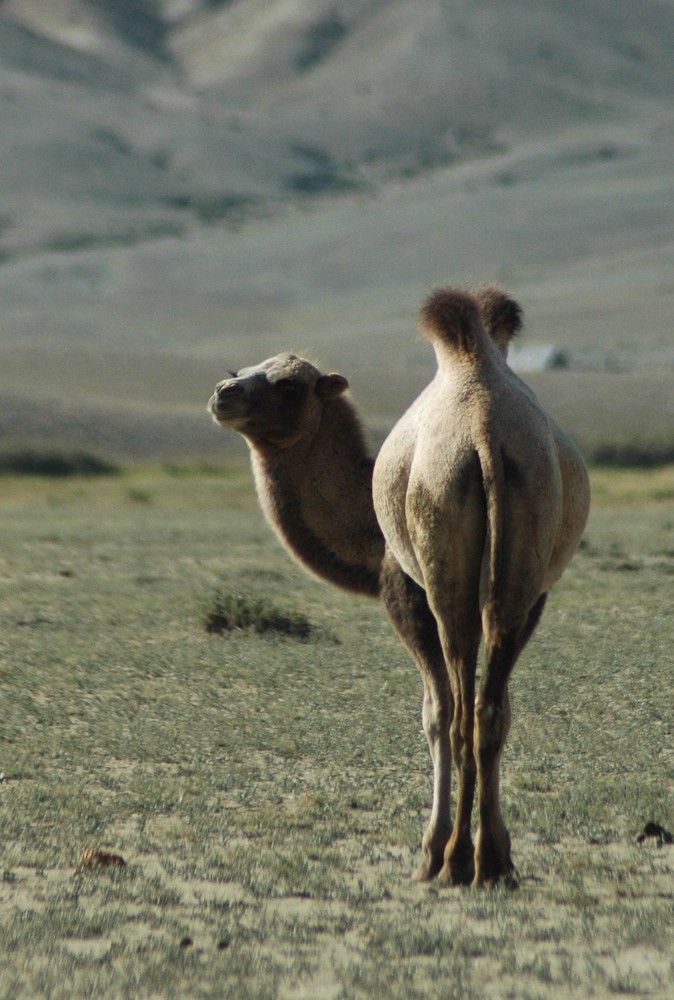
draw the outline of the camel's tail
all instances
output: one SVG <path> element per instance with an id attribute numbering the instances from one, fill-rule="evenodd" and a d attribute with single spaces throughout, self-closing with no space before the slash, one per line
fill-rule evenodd
<path id="1" fill-rule="evenodd" d="M 486 597 L 483 612 L 483 623 L 485 642 L 489 645 L 497 645 L 501 637 L 501 594 L 504 571 L 504 533 L 505 481 L 502 456 L 500 450 L 496 451 L 486 445 L 478 449 L 486 501 L 487 519 L 487 528 L 486 553 L 488 571 Z"/>

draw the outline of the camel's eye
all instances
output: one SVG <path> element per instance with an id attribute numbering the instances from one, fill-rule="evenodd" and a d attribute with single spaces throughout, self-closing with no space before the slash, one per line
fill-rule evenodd
<path id="1" fill-rule="evenodd" d="M 275 383 L 275 387 L 287 398 L 294 398 L 298 396 L 302 389 L 302 385 L 298 380 L 289 378 L 284 378 L 279 380 Z"/>

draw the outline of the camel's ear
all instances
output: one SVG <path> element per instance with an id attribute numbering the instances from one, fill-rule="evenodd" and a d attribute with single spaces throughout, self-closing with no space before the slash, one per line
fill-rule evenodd
<path id="1" fill-rule="evenodd" d="M 349 386 L 348 380 L 344 377 L 338 374 L 332 374 L 322 375 L 317 379 L 315 387 L 316 394 L 321 398 L 326 399 L 333 398 L 341 394 L 347 390 Z"/>

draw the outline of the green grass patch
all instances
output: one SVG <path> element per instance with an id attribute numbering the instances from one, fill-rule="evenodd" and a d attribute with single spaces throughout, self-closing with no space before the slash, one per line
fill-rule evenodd
<path id="1" fill-rule="evenodd" d="M 670 505 L 674 500 L 674 465 L 658 467 L 649 467 L 640 469 L 630 468 L 590 468 L 590 476 L 593 510 L 617 506 L 630 507 L 644 505 Z"/>
<path id="2" fill-rule="evenodd" d="M 2 996 L 77 1000 L 92 996 L 315 998 L 545 997 L 631 995 L 667 997 L 674 986 L 673 845 L 650 836 L 638 841 L 648 822 L 672 831 L 671 663 L 674 624 L 667 602 L 674 566 L 674 500 L 662 498 L 666 470 L 592 470 L 595 501 L 583 548 L 551 595 L 543 620 L 511 678 L 513 722 L 502 765 L 502 797 L 520 880 L 518 892 L 453 890 L 411 883 L 430 802 L 430 763 L 420 724 L 421 682 L 378 603 L 344 594 L 304 574 L 273 539 L 256 505 L 247 467 L 233 464 L 228 473 L 147 468 L 91 479 L 3 478 L 0 511 L 0 681 L 4 695 L 0 731 L 0 939 Z M 311 642 L 256 627 L 273 609 L 292 618 L 300 609 L 312 628 Z M 204 612 L 218 606 L 252 624 L 229 631 L 226 642 L 205 630 Z M 125 867 L 81 866 L 87 847 L 121 856 Z"/>

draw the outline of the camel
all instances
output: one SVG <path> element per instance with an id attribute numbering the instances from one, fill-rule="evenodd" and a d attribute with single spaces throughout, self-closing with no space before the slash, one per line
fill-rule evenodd
<path id="1" fill-rule="evenodd" d="M 448 379 L 454 389 L 443 402 L 444 359 L 437 377 L 391 432 L 376 461 L 368 454 L 359 417 L 346 392 L 349 382 L 338 374 L 324 375 L 311 363 L 286 352 L 218 382 L 208 405 L 215 422 L 241 433 L 249 445 L 257 493 L 266 518 L 288 551 L 310 571 L 338 587 L 383 600 L 392 624 L 421 671 L 424 684 L 423 723 L 433 763 L 433 807 L 423 841 L 423 862 L 415 876 L 425 881 L 437 875 L 453 883 L 492 883 L 511 873 L 509 842 L 498 811 L 498 763 L 502 740 L 491 764 L 487 745 L 476 754 L 482 762 L 480 793 L 480 829 L 474 861 L 470 825 L 477 762 L 473 757 L 472 705 L 482 605 L 490 651 L 517 598 L 515 592 L 504 603 L 492 585 L 490 604 L 481 593 L 488 570 L 511 566 L 499 553 L 508 546 L 512 522 L 527 504 L 527 494 L 514 479 L 518 501 L 501 524 L 485 498 L 492 499 L 491 478 L 483 482 L 475 439 L 473 461 L 467 461 L 466 425 L 472 422 L 471 386 L 484 401 L 504 382 L 516 411 L 521 394 L 522 417 L 511 421 L 517 433 L 514 455 L 525 467 L 522 481 L 553 490 L 551 499 L 541 501 L 558 512 L 554 561 L 544 582 L 553 583 L 577 547 L 587 514 L 588 491 L 584 465 L 573 445 L 540 409 L 532 392 L 507 368 L 507 346 L 522 324 L 519 305 L 497 288 L 484 288 L 462 299 L 476 333 L 475 371 L 458 392 L 459 376 Z M 529 475 L 521 433 L 530 410 L 537 415 L 532 425 L 547 428 L 549 452 L 557 452 L 558 474 L 550 484 Z M 487 655 L 513 663 L 538 621 L 545 598 L 542 592 L 527 611 L 525 627 Z M 429 487 L 449 502 L 443 514 L 441 503 L 420 504 L 406 513 L 410 482 L 417 503 L 424 495 L 422 454 L 432 468 L 437 445 L 438 475 L 426 469 Z M 457 824 L 452 828 L 450 813 L 452 751 L 459 776 Z M 450 563 L 444 596 L 439 561 L 432 571 L 431 556 L 436 544 L 442 556 L 458 554 L 458 561 Z M 495 716 L 491 684 L 475 709 L 482 721 Z M 505 739 L 508 716 L 507 685 L 498 707 L 502 713 L 501 736 Z M 432 415 L 437 442 L 426 434 L 423 420 Z M 483 368 L 499 372 L 483 385 L 477 376 Z M 519 555 L 521 532 L 515 530 L 513 552 Z M 423 538 L 423 553 L 415 554 L 414 545 Z M 495 797 L 497 810 L 482 811 Z M 485 721 L 479 731 L 486 740 L 489 731 Z M 517 581 L 527 603 L 529 590 Z M 464 604 L 453 603 L 459 591 Z M 428 562 L 429 578 L 421 570 Z"/>
<path id="2" fill-rule="evenodd" d="M 351 401 L 344 394 L 348 388 L 348 380 L 339 374 L 323 374 L 309 361 L 284 352 L 256 366 L 243 369 L 218 383 L 208 405 L 215 421 L 240 433 L 249 445 L 257 495 L 266 518 L 288 551 L 306 568 L 324 580 L 356 593 L 378 598 L 380 591 L 379 576 L 384 553 L 384 540 L 375 515 L 372 500 L 372 474 L 374 462 L 367 449 L 362 426 Z"/>
<path id="3" fill-rule="evenodd" d="M 437 374 L 392 430 L 377 456 L 373 477 L 373 502 L 387 545 L 382 571 L 382 595 L 394 625 L 419 666 L 424 682 L 423 720 L 434 768 L 433 807 L 423 841 L 424 858 L 418 877 L 426 880 L 436 875 L 453 884 L 491 885 L 514 880 L 509 836 L 499 808 L 499 764 L 510 723 L 508 683 L 514 664 L 538 624 L 550 587 L 558 580 L 581 540 L 589 508 L 589 487 L 585 467 L 576 449 L 541 408 L 532 391 L 510 370 L 505 358 L 508 340 L 518 327 L 519 307 L 489 289 L 475 296 L 451 289 L 434 292 L 421 310 L 421 327 L 436 352 Z M 449 817 L 452 758 L 458 775 L 455 822 Z M 471 834 L 471 820 L 476 783 L 479 821 L 475 846 Z M 479 692 L 475 698 L 478 651 L 483 639 L 485 651 Z"/>
<path id="4" fill-rule="evenodd" d="M 344 395 L 350 383 L 339 374 L 324 375 L 308 361 L 286 351 L 253 367 L 245 368 L 218 382 L 208 406 L 215 423 L 239 432 L 249 445 L 256 491 L 266 519 L 290 554 L 313 574 L 344 589 L 376 598 L 380 595 L 380 573 L 386 545 L 372 503 L 372 474 L 375 460 L 368 452 L 362 425 L 352 402 Z M 485 288 L 481 294 L 485 321 L 503 353 L 519 325 L 519 307 L 497 289 Z"/>

